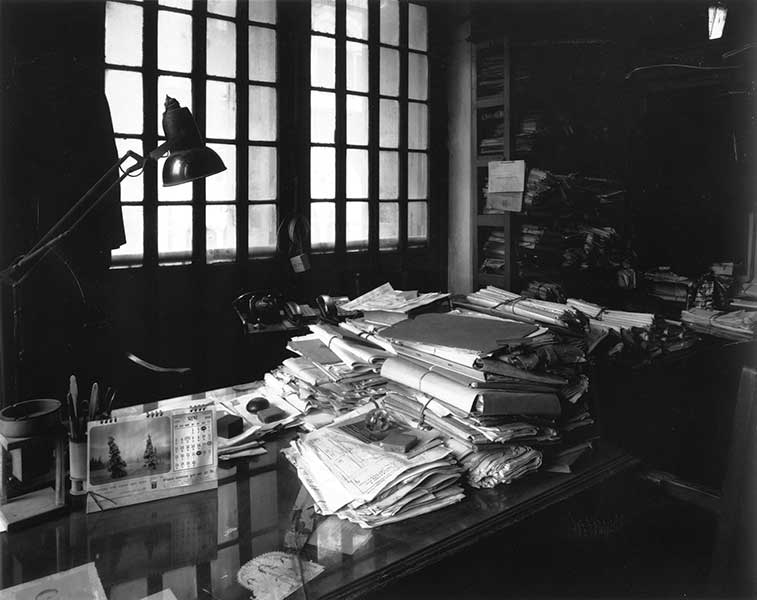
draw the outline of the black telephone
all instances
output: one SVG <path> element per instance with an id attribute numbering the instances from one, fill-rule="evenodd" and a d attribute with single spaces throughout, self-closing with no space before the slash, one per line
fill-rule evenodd
<path id="1" fill-rule="evenodd" d="M 306 322 L 317 318 L 318 313 L 307 305 L 300 305 L 293 301 L 284 301 L 283 297 L 279 292 L 267 291 L 263 292 L 247 292 L 237 297 L 232 303 L 233 308 L 245 328 L 249 325 L 257 329 L 263 329 L 268 325 L 280 324 L 285 320 L 296 327 L 300 327 Z"/>

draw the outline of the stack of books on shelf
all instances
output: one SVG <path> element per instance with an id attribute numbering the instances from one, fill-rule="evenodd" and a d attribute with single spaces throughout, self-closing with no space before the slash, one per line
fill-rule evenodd
<path id="1" fill-rule="evenodd" d="M 479 154 L 492 157 L 504 155 L 505 141 L 504 137 L 505 133 L 505 114 L 503 109 L 492 108 L 480 111 L 479 116 L 478 132 L 479 142 Z"/>
<path id="2" fill-rule="evenodd" d="M 479 98 L 497 95 L 503 93 L 504 89 L 505 73 L 505 66 L 503 56 L 495 54 L 480 53 L 478 57 L 477 72 L 477 94 Z"/>

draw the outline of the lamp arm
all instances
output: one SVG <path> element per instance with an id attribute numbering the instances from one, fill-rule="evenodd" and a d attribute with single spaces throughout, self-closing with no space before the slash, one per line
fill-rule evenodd
<path id="1" fill-rule="evenodd" d="M 0 278 L 12 279 L 14 274 L 39 255 L 47 252 L 55 245 L 72 233 L 90 212 L 95 209 L 111 190 L 128 176 L 144 167 L 147 160 L 135 152 L 129 150 L 111 167 L 101 177 L 77 202 L 72 208 L 63 215 L 34 246 L 31 250 L 15 261 L 7 268 L 0 272 Z M 70 216 L 83 206 L 97 187 L 104 181 L 129 158 L 133 158 L 137 162 L 124 170 L 118 179 L 110 184 L 84 211 L 72 224 L 63 231 L 56 234 L 63 226 Z M 26 278 L 27 273 L 22 278 Z"/>

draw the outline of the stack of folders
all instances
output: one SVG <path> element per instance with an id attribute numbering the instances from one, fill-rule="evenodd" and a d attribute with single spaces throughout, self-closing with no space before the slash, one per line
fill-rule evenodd
<path id="1" fill-rule="evenodd" d="M 744 310 L 725 312 L 699 308 L 693 308 L 681 312 L 683 323 L 695 331 L 738 341 L 742 340 L 746 341 L 755 339 L 757 332 L 757 312 Z"/>
<path id="2" fill-rule="evenodd" d="M 364 410 L 358 410 L 335 423 L 301 437 L 283 452 L 297 470 L 299 478 L 314 500 L 317 511 L 325 515 L 334 515 L 369 528 L 400 521 L 437 510 L 458 502 L 464 498 L 464 492 L 459 484 L 462 468 L 456 460 L 450 448 L 438 442 L 438 435 L 425 436 L 410 453 L 394 452 L 355 433 L 357 426 L 364 422 Z"/>

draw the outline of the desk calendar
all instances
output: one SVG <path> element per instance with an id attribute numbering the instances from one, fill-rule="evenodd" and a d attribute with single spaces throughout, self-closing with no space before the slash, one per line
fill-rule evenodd
<path id="1" fill-rule="evenodd" d="M 157 410 L 145 413 L 90 422 L 88 427 L 87 512 L 94 512 L 217 487 L 217 441 L 214 406 L 199 405 L 169 410 Z"/>

